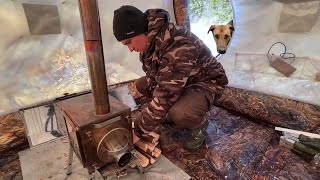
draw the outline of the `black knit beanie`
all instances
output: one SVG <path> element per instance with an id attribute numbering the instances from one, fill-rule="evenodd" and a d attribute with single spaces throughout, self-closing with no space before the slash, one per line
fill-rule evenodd
<path id="1" fill-rule="evenodd" d="M 122 40 L 130 38 L 146 32 L 147 32 L 148 24 L 147 18 L 145 14 L 140 10 L 133 6 L 127 5 L 125 5 L 114 11 L 113 24 L 113 31 L 114 35 L 118 41 L 122 41 Z"/>

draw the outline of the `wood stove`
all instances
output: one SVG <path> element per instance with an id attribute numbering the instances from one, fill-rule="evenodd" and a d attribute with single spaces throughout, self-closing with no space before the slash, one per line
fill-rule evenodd
<path id="1" fill-rule="evenodd" d="M 120 168 L 125 166 L 131 161 L 131 150 L 133 149 L 131 129 L 131 110 L 130 108 L 111 96 L 109 96 L 110 104 L 110 111 L 108 114 L 96 116 L 95 111 L 92 94 L 87 94 L 60 102 L 59 105 L 62 111 L 67 127 L 70 145 L 84 167 L 88 169 L 89 174 L 91 174 L 97 169 L 107 164 L 113 163 L 117 163 Z"/>
<path id="2" fill-rule="evenodd" d="M 83 31 L 86 54 L 92 89 L 92 94 L 88 94 L 69 99 L 59 102 L 58 106 L 62 111 L 67 126 L 70 143 L 69 164 L 67 174 L 71 173 L 71 166 L 73 151 L 75 152 L 84 167 L 88 169 L 89 174 L 93 174 L 96 169 L 108 164 L 117 164 L 117 168 L 124 168 L 131 160 L 131 150 L 133 150 L 132 138 L 131 109 L 116 99 L 108 95 L 107 83 L 106 78 L 100 26 L 97 0 L 79 0 L 79 7 Z"/>

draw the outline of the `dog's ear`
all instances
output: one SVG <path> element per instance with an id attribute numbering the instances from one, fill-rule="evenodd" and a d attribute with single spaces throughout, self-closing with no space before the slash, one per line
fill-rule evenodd
<path id="1" fill-rule="evenodd" d="M 211 25 L 207 33 L 209 33 L 209 32 L 214 30 L 215 26 L 216 25 Z"/>
<path id="2" fill-rule="evenodd" d="M 231 25 L 229 25 L 230 30 L 233 31 L 235 30 L 233 26 Z"/>

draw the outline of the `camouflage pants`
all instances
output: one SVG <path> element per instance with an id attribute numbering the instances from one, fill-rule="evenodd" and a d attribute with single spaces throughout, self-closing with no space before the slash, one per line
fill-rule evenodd
<path id="1" fill-rule="evenodd" d="M 187 128 L 191 129 L 196 128 L 202 124 L 205 120 L 206 113 L 209 109 L 210 104 L 205 92 L 201 91 L 194 91 L 189 89 L 184 91 L 174 105 L 169 109 L 168 113 L 169 119 L 175 123 L 178 127 L 183 128 Z M 151 97 L 152 93 L 148 90 L 147 85 L 147 80 L 145 76 L 136 80 L 136 86 L 138 91 L 145 96 Z"/>

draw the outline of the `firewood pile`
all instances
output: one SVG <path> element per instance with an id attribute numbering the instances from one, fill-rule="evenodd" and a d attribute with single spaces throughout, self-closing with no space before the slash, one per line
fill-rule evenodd
<path id="1" fill-rule="evenodd" d="M 151 132 L 148 137 L 143 138 L 145 139 L 140 139 L 136 142 L 134 143 L 134 147 L 136 151 L 133 154 L 135 157 L 139 162 L 141 167 L 146 167 L 151 164 L 155 163 L 157 158 L 161 155 L 161 151 L 158 146 L 160 135 L 155 132 Z M 135 82 L 132 82 L 128 84 L 128 88 L 133 98 L 136 99 L 143 97 L 144 96 L 138 92 Z M 133 168 L 137 168 L 137 163 L 133 162 L 129 165 Z M 132 123 L 132 128 L 134 128 L 134 123 Z M 141 114 L 137 113 L 137 117 Z"/>
<path id="2" fill-rule="evenodd" d="M 148 138 L 144 139 L 145 140 L 139 139 L 134 145 L 135 150 L 134 156 L 136 157 L 140 164 L 143 168 L 148 166 L 149 164 L 153 164 L 155 163 L 157 158 L 161 155 L 161 151 L 157 146 L 159 141 L 160 135 L 154 132 L 150 132 Z M 137 165 L 137 163 L 133 163 L 129 166 L 131 166 L 131 168 L 135 168 Z"/>

